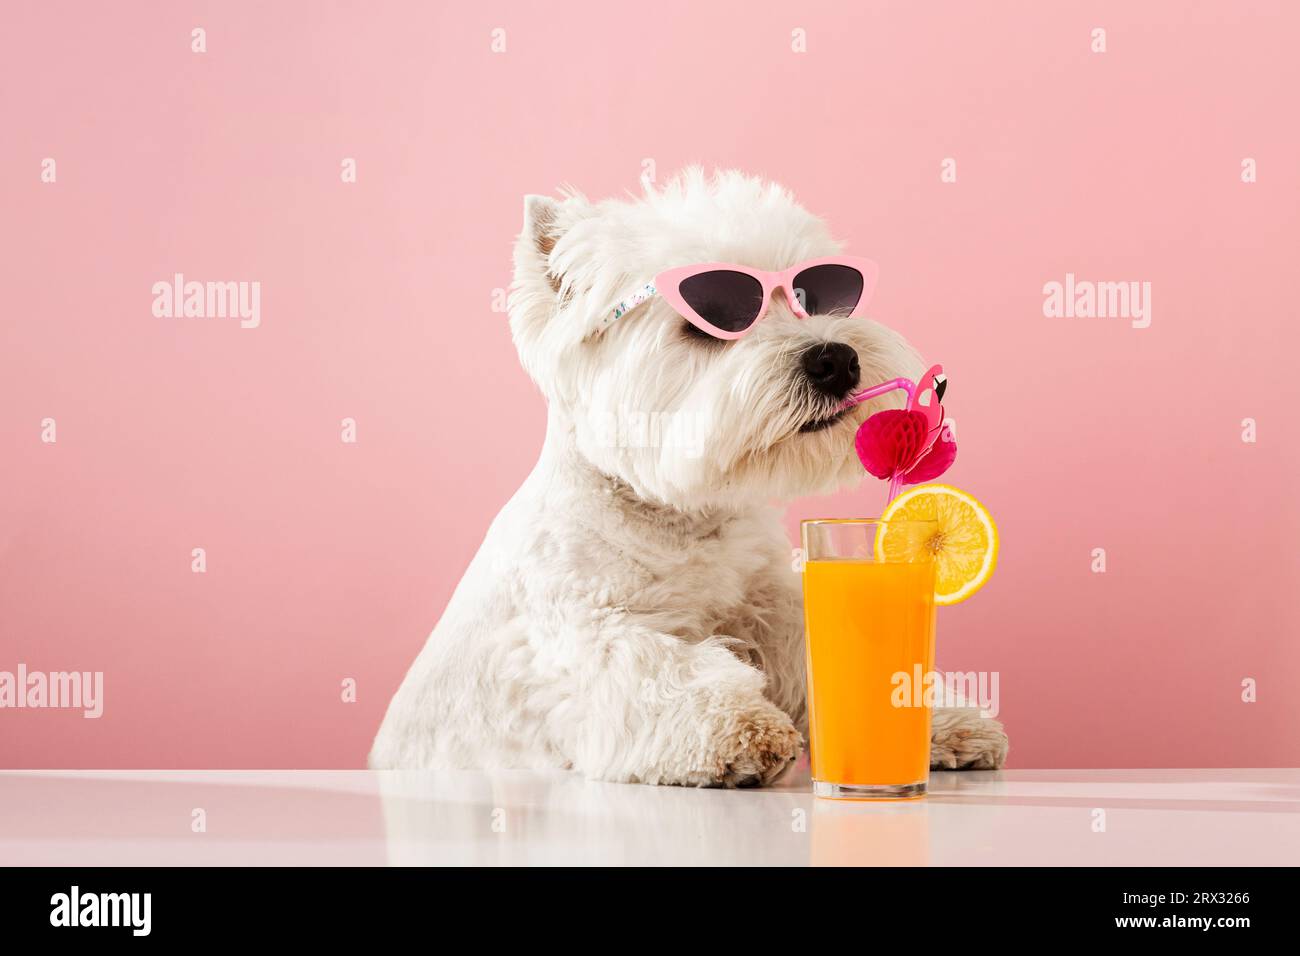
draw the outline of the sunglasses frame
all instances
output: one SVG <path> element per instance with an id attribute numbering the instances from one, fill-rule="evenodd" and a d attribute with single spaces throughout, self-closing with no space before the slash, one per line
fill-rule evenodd
<path id="1" fill-rule="evenodd" d="M 830 256 L 808 260 L 777 272 L 759 270 L 733 263 L 717 262 L 687 265 L 666 270 L 656 275 L 654 280 L 628 299 L 620 302 L 602 323 L 601 329 L 656 294 L 661 295 L 683 318 L 710 336 L 729 341 L 741 338 L 754 329 L 767 313 L 775 292 L 780 289 L 796 315 L 804 319 L 810 318 L 795 292 L 794 279 L 805 270 L 821 265 L 839 265 L 855 269 L 863 278 L 862 293 L 848 317 L 861 317 L 876 287 L 880 267 L 875 262 L 867 258 L 848 256 Z M 740 331 L 728 331 L 715 326 L 697 313 L 682 296 L 679 289 L 681 283 L 690 277 L 713 271 L 729 271 L 749 276 L 760 283 L 763 291 L 762 303 L 758 313 L 750 324 Z"/>

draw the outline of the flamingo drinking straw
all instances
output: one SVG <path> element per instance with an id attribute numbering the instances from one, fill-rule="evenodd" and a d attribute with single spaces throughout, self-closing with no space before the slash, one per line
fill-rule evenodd
<path id="1" fill-rule="evenodd" d="M 876 477 L 889 481 L 888 501 L 892 501 L 903 484 L 916 484 L 938 478 L 952 465 L 956 455 L 956 444 L 950 435 L 940 442 L 944 421 L 942 399 L 948 384 L 941 365 L 934 365 L 924 374 L 918 384 L 901 377 L 860 391 L 850 396 L 843 407 L 848 408 L 897 389 L 902 389 L 909 397 L 905 408 L 887 410 L 873 414 L 860 427 L 855 438 L 855 448 L 866 470 Z"/>

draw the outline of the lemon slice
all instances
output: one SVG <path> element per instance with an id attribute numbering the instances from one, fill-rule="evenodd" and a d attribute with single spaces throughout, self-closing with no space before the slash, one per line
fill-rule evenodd
<path id="1" fill-rule="evenodd" d="M 968 493 L 949 485 L 929 484 L 918 486 L 895 498 L 885 510 L 875 543 L 876 559 L 884 561 L 912 561 L 921 549 L 928 549 L 936 556 L 936 605 L 951 605 L 966 600 L 983 586 L 992 574 L 996 564 L 999 541 L 996 527 L 987 509 Z M 935 532 L 918 535 L 914 526 L 889 526 L 890 519 L 937 520 L 938 526 Z"/>

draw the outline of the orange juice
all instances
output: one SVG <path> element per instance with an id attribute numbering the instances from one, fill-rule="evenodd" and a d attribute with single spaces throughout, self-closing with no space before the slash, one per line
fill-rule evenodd
<path id="1" fill-rule="evenodd" d="M 884 563 L 858 558 L 832 558 L 806 561 L 804 584 L 812 774 L 818 794 L 834 796 L 821 784 L 842 788 L 902 788 L 895 795 L 904 796 L 922 794 L 928 777 L 931 707 L 918 705 L 910 687 L 914 677 L 933 671 L 935 627 L 935 567 L 933 562 Z"/>

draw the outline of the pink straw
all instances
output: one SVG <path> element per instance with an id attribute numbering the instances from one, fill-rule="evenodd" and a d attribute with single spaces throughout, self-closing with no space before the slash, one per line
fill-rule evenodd
<path id="1" fill-rule="evenodd" d="M 849 396 L 841 407 L 841 410 L 853 407 L 865 401 L 879 396 L 896 389 L 904 390 L 910 403 L 917 385 L 909 379 L 900 377 L 884 383 L 856 392 Z"/>

